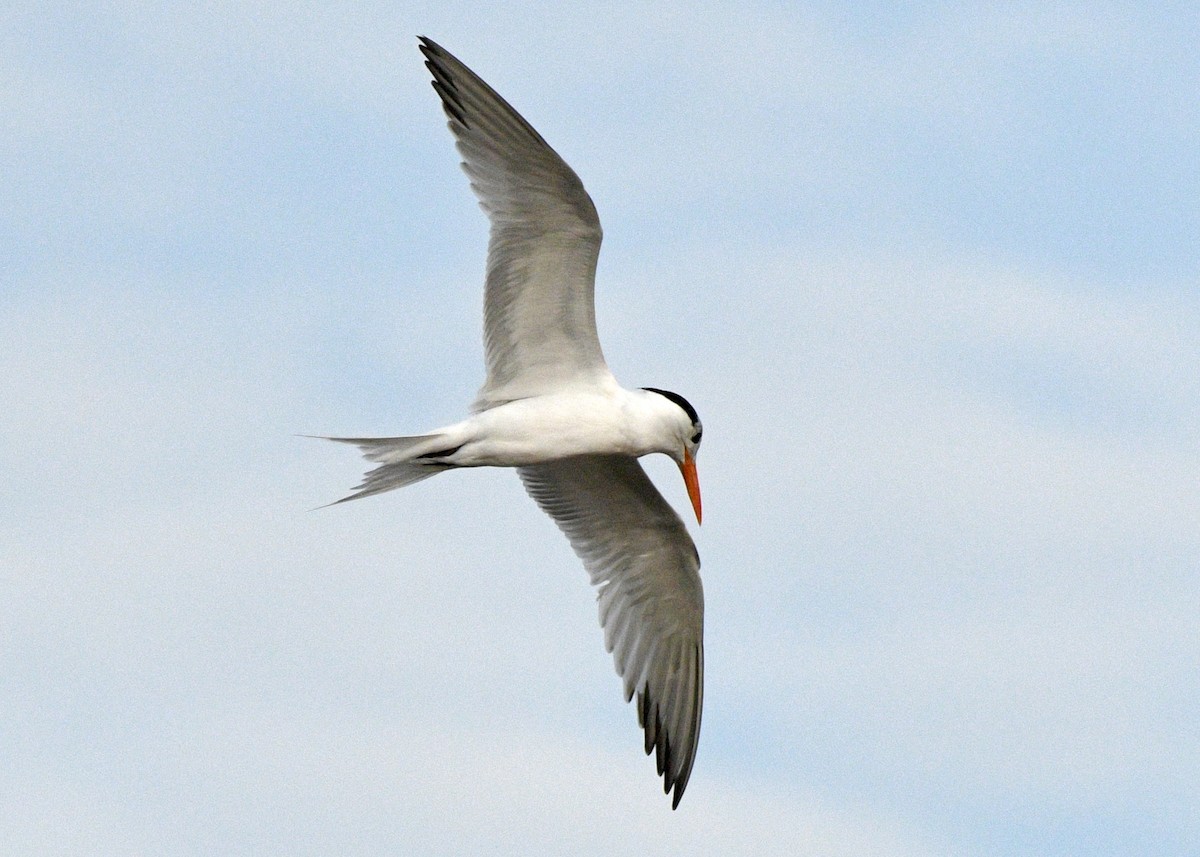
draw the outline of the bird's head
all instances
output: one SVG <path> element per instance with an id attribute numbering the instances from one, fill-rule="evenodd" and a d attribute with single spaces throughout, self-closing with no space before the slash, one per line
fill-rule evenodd
<path id="1" fill-rule="evenodd" d="M 668 452 L 680 468 L 698 523 L 702 520 L 701 496 L 695 460 L 702 440 L 703 430 L 701 421 L 694 407 L 678 393 L 647 387 L 643 390 L 663 396 L 677 407 L 678 413 L 673 421 L 677 433 L 676 443 Z"/>

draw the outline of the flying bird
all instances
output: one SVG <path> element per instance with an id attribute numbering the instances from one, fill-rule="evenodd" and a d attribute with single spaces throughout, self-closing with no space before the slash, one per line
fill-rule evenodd
<path id="1" fill-rule="evenodd" d="M 656 489 L 638 462 L 640 456 L 662 452 L 678 463 L 698 524 L 701 518 L 701 497 L 695 462 L 703 434 L 697 411 L 679 394 L 656 388 L 621 388 L 605 362 L 595 326 L 594 279 L 602 234 L 597 212 L 579 177 L 526 120 L 473 71 L 432 40 L 420 37 L 420 44 L 473 190 L 491 223 L 486 270 L 484 325 L 486 379 L 465 420 L 421 435 L 384 438 L 328 438 L 358 446 L 375 467 L 343 502 L 399 488 L 456 467 L 515 467 L 528 493 L 563 531 L 597 588 L 601 624 L 628 702 L 635 697 L 646 754 L 655 753 L 658 771 L 677 808 L 693 769 L 701 721 L 703 682 L 703 598 L 698 553 L 681 519 Z"/>

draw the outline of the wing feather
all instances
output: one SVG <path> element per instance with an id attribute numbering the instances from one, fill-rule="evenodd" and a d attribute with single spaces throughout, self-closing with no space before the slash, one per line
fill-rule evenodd
<path id="1" fill-rule="evenodd" d="M 635 458 L 617 455 L 591 455 L 563 459 L 517 469 L 528 492 L 564 532 L 598 589 L 599 611 L 607 649 L 612 653 L 627 702 L 636 694 L 639 723 L 645 731 L 646 754 L 653 752 L 667 792 L 674 790 L 673 806 L 677 806 L 688 782 L 695 757 L 701 721 L 703 686 L 703 597 L 697 552 L 680 518 L 658 492 Z"/>
<path id="2" fill-rule="evenodd" d="M 491 223 L 486 275 L 484 331 L 487 378 L 474 407 L 479 410 L 516 399 L 554 391 L 568 384 L 608 384 L 611 379 L 595 329 L 594 278 L 602 233 L 595 208 L 577 175 L 531 126 L 504 99 L 460 61 L 431 40 L 422 37 L 421 46 L 472 187 Z"/>

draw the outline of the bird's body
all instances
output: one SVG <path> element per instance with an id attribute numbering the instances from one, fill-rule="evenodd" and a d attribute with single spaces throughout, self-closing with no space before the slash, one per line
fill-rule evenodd
<path id="1" fill-rule="evenodd" d="M 461 467 L 518 467 L 574 456 L 600 454 L 619 454 L 636 458 L 653 453 L 675 454 L 681 443 L 672 433 L 677 408 L 662 396 L 643 390 L 628 391 L 614 384 L 607 389 L 569 390 L 513 401 L 472 414 L 466 420 L 428 432 L 428 437 L 437 441 L 429 448 L 422 447 L 416 457 L 440 464 Z"/>
<path id="2" fill-rule="evenodd" d="M 652 485 L 636 459 L 661 452 L 679 463 L 698 521 L 702 510 L 694 460 L 703 434 L 697 412 L 680 395 L 653 388 L 627 390 L 618 384 L 605 363 L 596 331 L 592 288 L 602 232 L 594 206 L 576 175 L 523 118 L 468 68 L 435 43 L 423 38 L 421 45 L 473 188 L 491 222 L 484 319 L 487 378 L 466 420 L 420 435 L 388 438 L 330 438 L 359 446 L 375 466 L 349 500 L 393 490 L 452 468 L 491 466 L 516 468 L 529 494 L 564 532 L 598 588 L 601 622 L 628 700 L 636 694 L 647 754 L 655 751 L 659 771 L 677 806 L 691 773 L 699 733 L 703 682 L 703 600 L 697 552 L 680 518 Z"/>

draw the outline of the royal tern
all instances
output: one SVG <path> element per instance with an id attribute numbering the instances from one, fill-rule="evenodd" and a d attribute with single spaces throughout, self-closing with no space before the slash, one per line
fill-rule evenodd
<path id="1" fill-rule="evenodd" d="M 515 467 L 528 493 L 563 531 L 597 587 L 600 620 L 628 701 L 635 697 L 647 755 L 654 750 L 659 773 L 677 808 L 693 769 L 701 720 L 703 677 L 703 600 L 698 553 L 682 521 L 653 485 L 636 459 L 654 452 L 668 455 L 679 465 L 698 523 L 702 514 L 695 460 L 703 434 L 697 411 L 680 395 L 655 388 L 623 389 L 604 361 L 595 325 L 594 278 L 602 234 L 596 210 L 580 179 L 529 123 L 477 75 L 439 45 L 422 36 L 420 44 L 471 185 L 491 223 L 486 269 L 484 328 L 487 378 L 465 420 L 418 436 L 329 439 L 358 446 L 375 467 L 353 493 L 338 503 L 400 488 L 454 467 Z"/>

